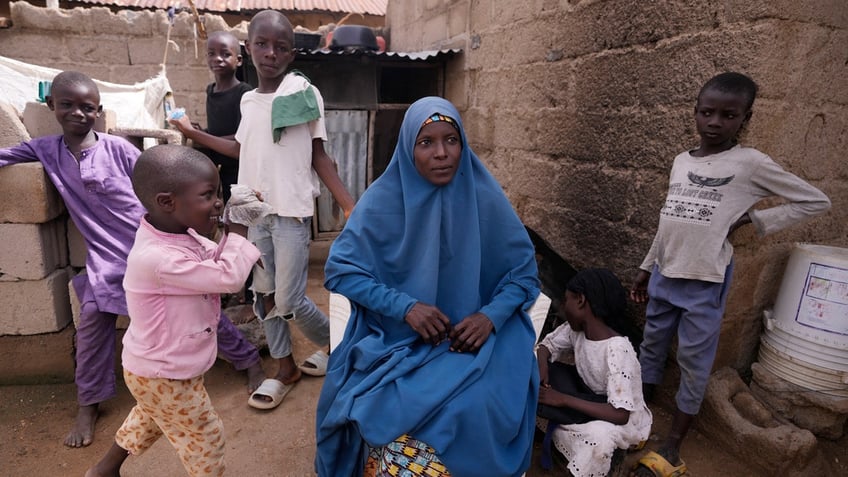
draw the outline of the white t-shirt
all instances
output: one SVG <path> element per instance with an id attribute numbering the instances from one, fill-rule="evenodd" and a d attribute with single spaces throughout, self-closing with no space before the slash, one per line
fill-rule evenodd
<path id="1" fill-rule="evenodd" d="M 271 205 L 275 214 L 286 217 L 311 217 L 314 212 L 314 200 L 320 193 L 318 178 L 312 166 L 312 140 L 316 138 L 326 140 L 327 136 L 324 120 L 323 98 L 317 88 L 305 85 L 306 79 L 289 72 L 284 78 L 278 90 L 273 93 L 259 93 L 254 90 L 244 94 L 241 101 L 241 119 L 235 138 L 240 144 L 240 158 L 238 183 L 246 185 L 260 192 L 264 201 Z M 278 95 L 285 95 L 302 87 L 311 87 L 315 94 L 321 114 L 319 119 L 303 124 L 287 127 L 278 143 L 273 142 L 271 115 L 273 99 Z"/>
<path id="2" fill-rule="evenodd" d="M 668 195 L 661 210 L 658 228 L 652 245 L 640 268 L 651 272 L 655 263 L 664 277 L 690 279 L 719 283 L 724 282 L 724 273 L 732 257 L 733 248 L 727 238 L 730 226 L 747 212 L 760 236 L 772 233 L 807 218 L 824 213 L 830 206 L 830 201 L 821 191 L 783 169 L 768 156 L 755 149 L 736 146 L 726 151 L 704 157 L 695 157 L 685 151 L 675 158 L 670 175 Z M 785 203 L 757 211 L 751 209 L 759 200 L 773 196 L 781 197 Z"/>

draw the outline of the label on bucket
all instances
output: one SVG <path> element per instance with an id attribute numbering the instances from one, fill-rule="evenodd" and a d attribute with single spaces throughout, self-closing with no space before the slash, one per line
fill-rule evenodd
<path id="1" fill-rule="evenodd" d="M 796 317 L 798 323 L 828 332 L 848 335 L 848 269 L 815 263 L 811 263 L 807 274 L 805 290 L 799 305 Z"/>

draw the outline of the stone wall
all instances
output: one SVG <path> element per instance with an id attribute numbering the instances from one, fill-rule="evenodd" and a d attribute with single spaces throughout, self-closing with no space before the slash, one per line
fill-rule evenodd
<path id="1" fill-rule="evenodd" d="M 170 33 L 171 46 L 166 50 L 168 35 L 168 19 L 165 11 L 122 11 L 115 14 L 105 7 L 77 8 L 70 10 L 56 10 L 35 7 L 25 2 L 13 2 L 11 6 L 12 28 L 0 29 L 0 55 L 28 63 L 64 70 L 77 70 L 99 80 L 124 84 L 140 82 L 157 75 L 164 64 L 177 106 L 184 107 L 192 120 L 205 125 L 205 86 L 214 79 L 205 63 L 205 42 L 194 39 L 192 17 L 186 13 L 178 14 Z M 241 39 L 246 39 L 246 23 L 231 30 L 219 16 L 206 15 L 206 31 L 230 30 Z"/>
<path id="2" fill-rule="evenodd" d="M 751 75 L 761 88 L 744 142 L 771 155 L 786 168 L 828 193 L 834 205 L 827 215 L 766 238 L 758 238 L 748 227 L 734 237 L 736 269 L 716 365 L 745 369 L 755 357 L 763 309 L 772 304 L 793 242 L 802 241 L 848 247 L 848 161 L 843 157 L 848 146 L 848 8 L 841 0 L 700 2 L 612 0 L 527 1 L 489 0 L 411 0 L 389 3 L 387 18 L 391 51 L 460 47 L 465 52 L 449 66 L 446 95 L 462 112 L 472 146 L 503 185 L 520 216 L 575 267 L 602 266 L 613 268 L 627 284 L 650 245 L 667 185 L 667 175 L 674 155 L 698 144 L 691 111 L 700 85 L 716 73 L 734 69 Z"/>
<path id="3" fill-rule="evenodd" d="M 205 41 L 195 39 L 191 14 L 184 12 L 177 14 L 170 33 L 171 46 L 166 50 L 168 35 L 168 20 L 165 10 L 125 10 L 114 12 L 105 7 L 77 8 L 68 10 L 40 8 L 25 2 L 11 2 L 12 28 L 0 29 L 0 55 L 28 63 L 64 70 L 78 70 L 98 80 L 127 84 L 143 81 L 156 75 L 164 64 L 177 106 L 184 107 L 193 121 L 206 125 L 205 86 L 214 79 L 205 62 Z M 225 30 L 232 31 L 241 41 L 246 39 L 248 18 L 233 28 L 226 21 L 236 21 L 237 17 L 224 18 L 206 13 L 203 17 L 207 32 Z M 293 25 L 316 30 L 332 17 L 317 12 L 292 15 Z M 359 23 L 376 26 L 382 17 L 366 17 L 352 16 L 345 24 Z"/>

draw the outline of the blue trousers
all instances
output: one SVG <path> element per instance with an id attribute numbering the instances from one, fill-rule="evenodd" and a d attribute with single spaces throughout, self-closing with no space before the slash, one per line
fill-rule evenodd
<path id="1" fill-rule="evenodd" d="M 306 295 L 309 260 L 309 247 L 311 239 L 311 217 L 301 218 L 284 217 L 272 214 L 265 217 L 261 223 L 250 227 L 248 237 L 260 251 L 262 267 L 255 266 L 253 271 L 254 311 L 263 324 L 272 358 L 284 358 L 292 354 L 290 323 L 297 325 L 306 337 L 322 347 L 329 345 L 329 319 Z M 269 310 L 264 309 L 263 296 L 274 293 L 274 306 Z"/>
<path id="2" fill-rule="evenodd" d="M 640 363 L 642 370 L 642 381 L 646 384 L 661 384 L 667 356 L 675 334 L 678 338 L 677 361 L 681 375 L 676 401 L 679 410 L 690 415 L 697 414 L 702 403 L 717 351 L 721 325 L 734 266 L 732 260 L 726 269 L 724 283 L 716 283 L 697 280 L 670 278 L 664 277 L 655 266 L 648 285 L 648 301 L 643 339 L 640 349 Z"/>

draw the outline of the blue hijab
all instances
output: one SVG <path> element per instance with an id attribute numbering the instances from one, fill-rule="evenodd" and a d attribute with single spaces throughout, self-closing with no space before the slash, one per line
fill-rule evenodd
<path id="1" fill-rule="evenodd" d="M 384 174 L 370 186 L 356 206 L 346 226 L 333 243 L 325 270 L 325 288 L 349 297 L 353 309 L 342 342 L 332 353 L 318 405 L 316 471 L 320 477 L 355 476 L 362 475 L 368 444 L 378 448 L 406 433 L 432 447 L 453 476 L 520 476 L 530 464 L 538 389 L 538 370 L 533 351 L 535 334 L 526 310 L 540 293 L 533 244 L 501 188 L 470 148 L 457 110 L 446 100 L 432 96 L 414 102 L 404 117 L 396 150 Z M 494 330 L 477 353 L 453 353 L 446 342 L 436 346 L 425 343 L 403 319 L 417 301 L 437 306 L 455 325 L 468 315 L 481 311 L 494 323 Z M 423 178 L 414 167 L 413 148 L 422 123 L 436 112 L 455 119 L 463 146 L 457 174 L 449 184 L 437 187 Z"/>

